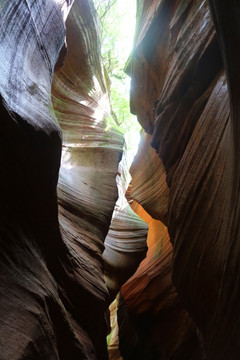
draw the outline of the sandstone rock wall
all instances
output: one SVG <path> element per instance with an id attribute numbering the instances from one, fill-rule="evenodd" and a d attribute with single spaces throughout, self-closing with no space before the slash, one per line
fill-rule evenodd
<path id="1" fill-rule="evenodd" d="M 1 278 L 0 327 L 0 360 L 29 359 L 108 359 L 106 340 L 108 328 L 107 310 L 110 302 L 109 293 L 104 277 L 104 265 L 102 254 L 113 211 L 118 195 L 116 180 L 123 147 L 123 136 L 112 124 L 109 100 L 102 68 L 96 14 L 92 1 L 34 1 L 1 1 L 0 88 L 2 117 L 0 130 L 1 142 L 1 177 L 0 274 Z M 138 225 L 143 227 L 143 253 L 145 253 L 146 225 Z M 66 17 L 72 5 L 72 9 L 65 26 Z"/>
<path id="2" fill-rule="evenodd" d="M 207 359 L 237 359 L 239 355 L 239 328 L 238 315 L 239 283 L 238 278 L 239 230 L 239 155 L 239 118 L 239 99 L 237 65 L 239 61 L 239 5 L 235 0 L 228 3 L 221 1 L 139 1 L 140 11 L 134 49 L 128 72 L 132 79 L 131 98 L 132 111 L 137 114 L 139 122 L 152 137 L 150 141 L 162 162 L 163 166 L 151 160 L 142 164 L 147 152 L 139 153 L 133 169 L 133 185 L 132 196 L 155 218 L 163 221 L 167 227 L 173 247 L 173 282 L 182 300 L 183 305 L 190 315 L 197 329 L 197 333 L 203 352 L 202 356 Z M 143 285 L 134 294 L 124 291 L 127 307 L 136 314 L 137 310 L 132 308 L 131 304 L 144 289 Z M 168 194 L 166 217 L 159 211 L 158 204 L 166 200 L 166 190 Z M 152 187 L 159 195 L 159 201 L 149 201 Z M 172 357 L 166 352 L 163 358 L 194 358 L 191 356 Z M 157 167 L 153 174 L 159 174 L 156 180 L 151 176 L 153 167 Z M 151 188 L 144 187 L 142 179 L 146 179 L 146 184 L 151 184 Z M 166 185 L 162 180 L 166 175 Z"/>

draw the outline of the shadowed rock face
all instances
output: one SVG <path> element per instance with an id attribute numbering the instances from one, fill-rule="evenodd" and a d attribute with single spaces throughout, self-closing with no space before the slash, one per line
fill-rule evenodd
<path id="1" fill-rule="evenodd" d="M 0 1 L 1 17 L 0 74 L 1 108 L 0 146 L 1 152 L 1 193 L 0 254 L 1 297 L 0 308 L 0 360 L 21 359 L 108 359 L 106 343 L 107 327 L 106 312 L 109 305 L 109 292 L 104 279 L 102 253 L 104 249 L 103 243 L 109 228 L 113 211 L 118 195 L 116 179 L 123 146 L 123 136 L 116 128 L 109 126 L 110 106 L 100 59 L 100 48 L 94 7 L 91 1 L 76 1 L 67 21 L 67 32 L 68 54 L 64 45 L 66 34 L 64 21 L 73 1 Z M 142 225 L 144 230 L 143 239 L 143 255 L 145 252 L 146 225 Z M 61 169 L 59 174 L 61 148 L 63 148 Z M 144 223 L 138 218 L 138 223 Z M 57 72 L 53 75 L 54 67 Z"/>
<path id="2" fill-rule="evenodd" d="M 236 73 L 240 57 L 239 44 L 239 5 L 235 0 L 227 4 L 222 1 L 145 1 L 141 4 L 141 12 L 136 34 L 134 51 L 128 71 L 132 78 L 131 101 L 132 109 L 145 130 L 152 136 L 151 144 L 156 150 L 164 167 L 164 171 L 158 164 L 159 177 L 155 181 L 151 176 L 153 167 L 158 165 L 151 160 L 153 164 L 141 166 L 145 153 L 139 153 L 132 175 L 132 197 L 139 201 L 148 212 L 167 225 L 173 248 L 173 281 L 185 307 L 198 329 L 197 333 L 203 350 L 203 357 L 207 359 L 238 359 L 240 354 L 239 339 L 239 323 L 238 319 L 240 294 L 238 269 L 239 255 L 239 143 L 239 73 Z M 155 188 L 160 187 L 157 194 L 166 194 L 162 180 L 165 175 L 169 193 L 167 214 L 165 218 L 159 211 L 155 202 L 149 203 L 147 193 L 151 193 L 151 189 L 145 189 L 142 181 L 144 177 Z M 131 305 L 137 300 L 146 285 L 141 285 L 141 278 L 137 279 L 134 275 L 132 282 L 136 281 L 139 286 L 132 294 L 124 288 L 123 294 L 129 317 L 133 314 L 132 324 L 137 321 L 138 310 Z M 181 355 L 165 353 L 163 358 L 190 358 L 187 346 Z M 143 316 L 149 320 L 147 304 L 141 310 Z M 137 333 L 141 334 L 142 325 L 137 324 Z M 158 276 L 162 273 L 164 269 L 158 269 Z M 152 274 L 150 265 L 146 272 Z M 162 358 L 158 353 L 155 358 Z M 152 312 L 155 304 L 150 306 Z M 158 326 L 163 317 L 158 320 Z"/>
<path id="3" fill-rule="evenodd" d="M 1 1 L 1 50 L 1 121 L 1 211 L 0 241 L 1 253 L 0 267 L 1 285 L 1 303 L 0 307 L 1 325 L 0 330 L 1 334 L 0 351 L 2 359 L 25 359 L 31 356 L 37 359 L 42 357 L 59 358 L 57 354 L 65 349 L 57 349 L 57 343 L 65 335 L 73 347 L 73 353 L 81 352 L 81 345 L 71 332 L 70 323 L 58 293 L 58 287 L 48 266 L 53 268 L 54 263 L 60 263 L 59 259 L 64 253 L 64 247 L 61 241 L 58 225 L 56 188 L 61 149 L 60 129 L 55 122 L 53 114 L 49 112 L 51 101 L 50 95 L 52 70 L 63 41 L 65 31 L 60 12 L 51 1 L 40 8 L 38 3 L 9 2 Z M 42 46 L 54 28 L 59 30 L 56 39 L 49 38 L 49 46 Z M 57 332 L 53 331 L 54 318 L 58 318 L 63 330 Z M 57 21 L 53 24 L 49 17 L 41 14 L 50 15 Z M 36 37 L 37 25 L 42 37 Z M 5 101 L 10 112 L 2 105 Z M 29 5 L 33 7 L 31 17 Z"/>
<path id="4" fill-rule="evenodd" d="M 201 359 L 202 350 L 199 345 L 195 325 L 191 320 L 180 299 L 172 282 L 172 259 L 173 251 L 166 226 L 161 222 L 152 218 L 138 203 L 132 202 L 131 206 L 144 221 L 146 221 L 149 227 L 147 242 L 148 250 L 146 257 L 141 263 L 134 275 L 122 286 L 121 293 L 123 298 L 119 307 L 120 349 L 124 359 L 143 359 L 147 358 L 152 359 L 181 359 L 185 358 L 194 359 Z M 134 171 L 131 169 L 132 174 L 134 179 Z M 122 330 L 131 328 L 127 331 Z M 128 331 L 130 335 L 127 336 Z"/>

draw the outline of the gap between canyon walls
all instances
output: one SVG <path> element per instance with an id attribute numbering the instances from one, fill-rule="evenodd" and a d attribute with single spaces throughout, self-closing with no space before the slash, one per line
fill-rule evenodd
<path id="1" fill-rule="evenodd" d="M 166 173 L 162 163 L 151 144 L 151 136 L 142 131 L 139 149 L 130 170 L 132 179 L 129 185 L 128 164 L 123 159 L 120 165 L 119 172 L 123 176 L 117 178 L 120 197 L 116 204 L 109 231 L 105 240 L 105 249 L 103 255 L 105 263 L 105 275 L 112 302 L 122 285 L 121 293 L 110 307 L 112 330 L 108 338 L 108 350 L 110 359 L 130 359 L 136 359 L 160 358 L 164 352 L 170 357 L 174 357 L 178 352 L 180 357 L 185 356 L 197 356 L 200 352 L 195 327 L 183 306 L 172 283 L 172 249 L 166 225 L 168 205 L 169 190 L 166 180 Z M 116 45 L 108 42 L 120 42 L 116 34 L 111 38 L 109 31 L 121 31 L 121 27 L 116 26 L 116 10 L 113 6 L 117 3 L 112 0 L 112 6 L 108 9 L 100 7 L 103 2 L 95 1 L 100 17 L 104 14 L 104 18 L 100 22 L 102 43 L 107 42 L 106 49 L 102 50 L 103 62 L 108 70 L 107 78 L 108 92 L 112 101 L 113 117 L 119 127 L 118 118 L 125 118 L 120 128 L 127 131 L 127 139 L 133 139 L 136 127 L 131 124 L 138 120 L 130 117 L 123 108 L 118 106 L 115 96 L 122 96 L 115 83 L 119 78 L 127 80 L 125 75 L 119 71 L 118 66 L 126 69 L 131 78 L 133 52 L 125 66 L 127 57 L 112 68 L 111 65 L 114 58 L 119 53 L 112 51 Z M 144 255 L 144 239 L 147 230 L 139 222 L 139 218 L 133 215 L 131 208 L 147 224 L 148 230 L 147 242 L 148 250 L 145 258 L 137 268 Z M 136 16 L 141 21 L 142 6 L 139 1 Z M 154 13 L 154 6 L 148 15 L 151 19 Z M 131 207 L 126 203 L 125 194 Z M 127 140 L 127 148 L 132 146 Z M 186 351 L 189 342 L 192 346 Z M 125 20 L 125 27 L 130 25 Z M 136 269 L 136 273 L 129 279 Z M 124 44 L 124 35 L 121 40 Z M 126 98 L 130 95 L 125 93 Z M 130 125 L 126 126 L 129 121 Z"/>
<path id="2" fill-rule="evenodd" d="M 108 44 L 107 49 L 103 49 L 101 60 L 99 39 L 87 38 L 82 43 L 87 44 L 85 52 L 80 46 L 83 29 L 86 36 L 98 35 L 98 24 L 95 23 L 97 33 L 93 34 L 93 24 L 82 14 L 83 8 L 75 3 L 67 23 L 67 32 L 68 54 L 63 68 L 54 75 L 52 94 L 54 108 L 63 132 L 63 152 L 59 183 L 60 224 L 64 235 L 69 235 L 70 219 L 73 214 L 77 216 L 79 226 L 78 233 L 83 234 L 84 225 L 88 230 L 87 237 L 97 232 L 94 228 L 88 229 L 88 225 L 83 222 L 84 208 L 92 212 L 92 219 L 99 217 L 97 210 L 102 211 L 112 197 L 111 210 L 116 198 L 116 187 L 114 192 L 114 183 L 116 177 L 119 197 L 115 206 L 109 229 L 104 244 L 105 248 L 103 254 L 105 280 L 110 296 L 109 304 L 113 301 L 122 286 L 136 270 L 139 264 L 146 254 L 146 244 L 147 230 L 149 226 L 147 245 L 148 249 L 147 258 L 133 278 L 123 289 L 122 293 L 118 299 L 126 301 L 124 307 L 126 314 L 131 313 L 130 303 L 139 299 L 140 292 L 143 303 L 140 313 L 143 317 L 149 310 L 145 303 L 149 303 L 149 286 L 153 289 L 150 296 L 153 303 L 163 296 L 166 296 L 165 304 L 157 312 L 161 318 L 169 306 L 170 298 L 172 303 L 170 312 L 180 311 L 180 315 L 190 321 L 181 306 L 171 281 L 171 268 L 172 250 L 166 226 L 158 220 L 154 219 L 138 206 L 134 197 L 145 205 L 134 193 L 134 189 L 140 189 L 140 194 L 151 203 L 153 202 L 146 192 L 150 180 L 150 187 L 157 187 L 151 195 L 157 205 L 156 209 L 158 218 L 165 222 L 168 199 L 168 188 L 166 182 L 164 169 L 161 162 L 150 145 L 150 138 L 142 133 L 141 147 L 137 162 L 143 151 L 145 155 L 142 174 L 134 174 L 134 165 L 132 172 L 133 179 L 129 189 L 128 160 L 125 152 L 120 164 L 121 146 L 116 149 L 116 135 L 123 141 L 118 130 L 127 130 L 127 139 L 134 140 L 137 127 L 132 123 L 138 121 L 130 117 L 128 99 L 123 99 L 123 92 L 127 96 L 126 90 L 119 89 L 115 82 L 121 80 L 122 87 L 126 78 L 123 69 L 128 55 L 125 51 L 125 59 L 115 60 L 115 66 L 110 67 L 117 55 L 114 49 L 117 43 Z M 114 318 L 110 319 L 115 325 L 108 339 L 108 347 L 110 359 L 116 357 L 120 358 L 116 310 Z M 131 356 L 140 356 L 141 328 L 135 330 L 133 321 L 131 325 L 134 330 L 136 339 L 133 343 L 136 349 L 132 350 L 132 345 L 127 345 L 127 354 L 122 351 L 125 357 L 133 351 L 139 353 Z M 189 325 L 185 325 L 183 330 L 181 323 L 176 326 L 175 337 L 182 336 L 183 340 L 188 339 Z M 101 41 L 109 42 L 109 33 L 104 35 L 104 29 L 102 29 Z M 113 16 L 115 10 L 113 6 L 108 13 L 103 9 L 104 16 Z M 109 156 L 109 147 L 119 155 L 115 158 Z M 132 207 L 130 207 L 125 197 L 126 191 Z M 116 34 L 111 41 L 120 42 Z M 112 189 L 106 183 L 111 177 Z M 73 18 L 78 20 L 73 30 Z M 131 150 L 131 143 L 127 140 L 127 148 Z M 100 237 L 103 244 L 106 232 Z M 128 338 L 128 331 L 120 335 Z M 151 312 L 155 313 L 154 306 L 150 305 Z M 145 349 L 141 356 L 148 356 Z M 164 343 L 170 334 L 166 333 Z M 121 101 L 117 101 L 116 96 L 121 97 Z M 98 230 L 104 229 L 101 223 Z M 102 66 L 102 60 L 105 65 L 105 70 Z M 72 233 L 72 237 L 76 238 L 76 234 Z M 77 226 L 71 225 L 71 230 Z M 108 22 L 104 17 L 104 24 Z M 115 171 L 113 166 L 115 160 Z"/>
<path id="3" fill-rule="evenodd" d="M 141 260 L 145 257 L 146 251 L 147 224 L 131 209 L 125 197 L 129 181 L 129 159 L 127 152 L 132 150 L 129 140 L 124 144 L 123 131 L 127 129 L 129 138 L 137 133 L 138 126 L 131 124 L 133 120 L 129 112 L 129 99 L 125 99 L 127 85 L 123 82 L 127 77 L 123 71 L 124 64 L 127 59 L 119 61 L 115 59 L 115 67 L 110 66 L 117 54 L 113 50 L 117 43 L 112 43 L 107 52 L 108 73 L 103 64 L 106 60 L 100 46 L 99 31 L 99 21 L 92 2 L 75 1 L 66 23 L 68 52 L 62 68 L 55 72 L 52 87 L 52 99 L 55 112 L 63 133 L 62 160 L 59 177 L 58 189 L 60 229 L 64 240 L 72 253 L 80 254 L 79 264 L 87 271 L 81 273 L 81 287 L 103 305 L 95 305 L 96 311 L 90 316 L 86 296 L 86 303 L 81 302 L 85 311 L 85 318 L 89 317 L 90 324 L 84 323 L 84 328 L 87 327 L 88 334 L 92 332 L 93 316 L 96 318 L 93 332 L 98 334 L 100 348 L 95 347 L 98 358 L 103 356 L 107 333 L 104 327 L 109 321 L 108 307 L 115 298 L 122 285 L 136 270 Z M 111 83 L 113 78 L 120 80 L 120 85 L 114 87 Z M 109 357 L 115 356 L 111 350 L 113 344 L 109 343 Z M 118 347 L 114 344 L 115 349 L 120 358 Z M 93 338 L 94 346 L 97 339 Z M 96 328 L 99 321 L 101 326 Z M 110 103 L 112 98 L 114 106 Z"/>

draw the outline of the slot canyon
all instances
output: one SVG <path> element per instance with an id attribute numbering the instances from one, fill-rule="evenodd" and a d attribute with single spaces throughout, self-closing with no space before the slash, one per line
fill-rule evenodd
<path id="1" fill-rule="evenodd" d="M 93 0 L 0 0 L 0 87 L 1 105 L 0 140 L 0 360 L 240 360 L 240 70 L 240 1 L 233 0 L 137 0 L 136 23 L 133 47 L 124 70 L 131 79 L 129 99 L 131 112 L 142 127 L 138 151 L 128 171 L 124 137 L 114 120 L 110 97 L 110 80 L 102 61 L 99 19 Z"/>

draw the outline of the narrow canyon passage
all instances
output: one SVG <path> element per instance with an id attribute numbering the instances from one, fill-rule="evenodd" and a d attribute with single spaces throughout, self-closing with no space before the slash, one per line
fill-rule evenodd
<path id="1" fill-rule="evenodd" d="M 0 94 L 1 98 L 0 149 L 0 360 L 238 360 L 240 356 L 239 190 L 239 121 L 240 5 L 237 0 L 137 0 L 135 33 L 132 50 L 129 55 L 130 28 L 135 19 L 129 20 L 132 4 L 113 0 L 0 0 Z M 141 127 L 140 144 L 130 169 L 127 150 Z M 130 80 L 130 113 L 127 100 L 121 96 L 125 89 L 123 67 Z M 120 8 L 123 13 L 124 27 L 119 31 Z M 120 32 L 124 43 L 115 41 Z M 122 60 L 117 59 L 117 53 L 121 54 Z"/>

